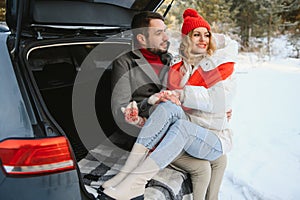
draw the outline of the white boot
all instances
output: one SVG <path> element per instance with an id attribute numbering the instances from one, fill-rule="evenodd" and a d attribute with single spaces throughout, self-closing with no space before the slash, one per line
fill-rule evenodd
<path id="1" fill-rule="evenodd" d="M 102 186 L 105 190 L 105 188 L 113 187 L 120 183 L 125 177 L 139 165 L 139 163 L 145 159 L 149 151 L 146 147 L 140 144 L 136 143 L 135 143 L 124 165 L 120 170 L 121 171 L 112 178 L 102 184 Z"/>
<path id="2" fill-rule="evenodd" d="M 103 191 L 104 194 L 114 199 L 121 200 L 140 199 L 144 199 L 143 195 L 145 191 L 145 187 L 147 183 L 154 175 L 158 173 L 159 169 L 159 167 L 155 162 L 154 160 L 149 157 L 144 160 L 144 161 L 123 180 L 117 186 L 108 188 Z"/>

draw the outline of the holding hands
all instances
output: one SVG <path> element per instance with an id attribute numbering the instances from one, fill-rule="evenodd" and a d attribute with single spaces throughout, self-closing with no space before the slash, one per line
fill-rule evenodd
<path id="1" fill-rule="evenodd" d="M 152 105 L 159 104 L 157 103 L 163 102 L 170 101 L 175 104 L 181 106 L 180 98 L 181 96 L 181 90 L 165 90 L 158 93 L 153 94 L 148 100 L 148 103 Z M 139 127 L 143 127 L 146 121 L 146 118 L 139 116 L 139 112 L 136 101 L 133 101 L 128 104 L 126 108 L 122 107 L 121 110 L 123 112 L 125 119 L 126 122 L 130 124 L 135 125 Z M 228 122 L 231 118 L 232 114 L 232 110 L 230 110 L 226 113 L 227 117 Z"/>
<path id="2" fill-rule="evenodd" d="M 160 92 L 152 95 L 152 96 L 149 97 L 148 102 L 149 104 L 154 105 L 159 103 L 162 102 L 170 101 L 175 104 L 180 106 L 181 105 L 180 98 L 180 94 L 181 94 L 180 90 L 164 90 Z"/>

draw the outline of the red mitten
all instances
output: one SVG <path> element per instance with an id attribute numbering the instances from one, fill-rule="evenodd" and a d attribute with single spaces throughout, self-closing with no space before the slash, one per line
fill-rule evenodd
<path id="1" fill-rule="evenodd" d="M 146 118 L 145 118 L 138 116 L 138 110 L 137 103 L 134 101 L 133 101 L 129 103 L 126 108 L 122 107 L 121 110 L 124 113 L 125 121 L 131 124 L 141 127 L 145 124 Z"/>

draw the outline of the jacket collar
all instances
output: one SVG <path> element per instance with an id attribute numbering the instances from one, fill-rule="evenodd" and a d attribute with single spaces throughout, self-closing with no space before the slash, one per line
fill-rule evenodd
<path id="1" fill-rule="evenodd" d="M 138 65 L 139 68 L 143 70 L 146 75 L 156 84 L 161 85 L 162 83 L 161 81 L 155 72 L 152 67 L 139 50 L 135 50 L 131 51 L 136 55 L 135 61 Z"/>

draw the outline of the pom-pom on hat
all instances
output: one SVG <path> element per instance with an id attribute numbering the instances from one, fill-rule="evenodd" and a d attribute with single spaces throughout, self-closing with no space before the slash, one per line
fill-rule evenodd
<path id="1" fill-rule="evenodd" d="M 204 27 L 210 30 L 210 26 L 208 22 L 201 16 L 200 16 L 196 10 L 189 8 L 185 10 L 183 14 L 183 23 L 182 28 L 181 30 L 182 34 L 186 35 L 191 31 L 196 28 L 200 27 Z"/>

